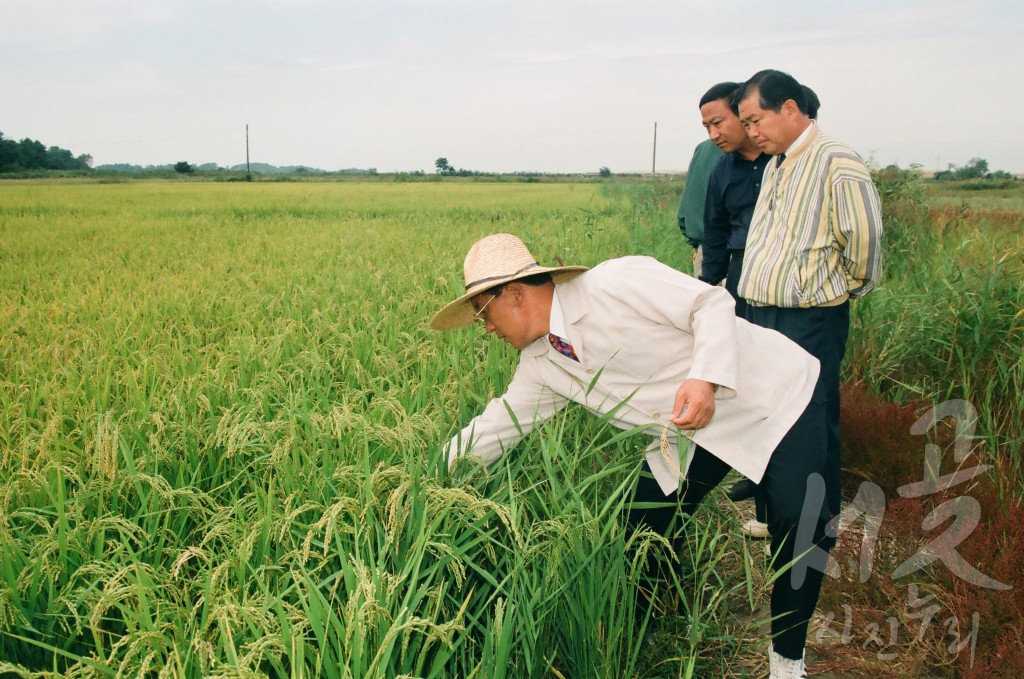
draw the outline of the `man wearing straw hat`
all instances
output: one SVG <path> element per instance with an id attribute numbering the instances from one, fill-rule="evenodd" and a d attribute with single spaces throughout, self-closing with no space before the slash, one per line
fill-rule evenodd
<path id="1" fill-rule="evenodd" d="M 612 421 L 622 429 L 643 428 L 653 436 L 633 500 L 640 503 L 660 500 L 665 507 L 631 511 L 629 520 L 665 534 L 674 515 L 676 499 L 687 514 L 733 469 L 762 485 L 768 512 L 772 551 L 778 565 L 794 562 L 793 577 L 776 578 L 771 596 L 773 645 L 770 655 L 775 678 L 778 657 L 802 658 L 808 622 L 816 604 L 822 578 L 822 563 L 809 568 L 808 543 L 796 550 L 796 533 L 813 523 L 813 542 L 827 549 L 832 545 L 824 530 L 829 516 L 815 481 L 825 474 L 825 423 L 822 403 L 812 398 L 819 370 L 818 361 L 783 335 L 736 318 L 733 301 L 726 289 L 708 285 L 648 257 L 625 257 L 606 261 L 591 269 L 581 266 L 542 267 L 517 236 L 497 233 L 475 242 L 464 261 L 465 293 L 435 314 L 430 327 L 440 331 L 482 322 L 488 331 L 520 351 L 519 366 L 505 393 L 488 404 L 446 447 L 450 466 L 461 455 L 473 455 L 490 465 L 525 435 L 572 400 L 598 414 L 612 413 Z"/>

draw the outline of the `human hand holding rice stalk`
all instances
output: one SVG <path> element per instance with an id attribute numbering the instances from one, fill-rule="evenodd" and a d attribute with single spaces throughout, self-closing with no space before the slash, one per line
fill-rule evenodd
<path id="1" fill-rule="evenodd" d="M 715 404 L 714 395 L 717 390 L 717 386 L 707 381 L 695 379 L 688 379 L 682 383 L 677 391 L 672 415 L 669 419 L 669 423 L 663 427 L 660 439 L 660 453 L 663 460 L 673 473 L 681 476 L 678 460 L 668 439 L 670 424 L 675 425 L 686 439 L 691 439 L 695 430 L 703 428 L 709 424 L 715 413 Z"/>

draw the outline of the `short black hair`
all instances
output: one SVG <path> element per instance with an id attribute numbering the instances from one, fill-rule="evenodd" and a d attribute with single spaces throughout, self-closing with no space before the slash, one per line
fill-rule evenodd
<path id="1" fill-rule="evenodd" d="M 506 286 L 514 282 L 522 283 L 531 286 L 538 287 L 554 281 L 550 272 L 542 272 L 505 282 L 483 291 L 478 294 L 489 294 L 495 296 L 500 295 Z"/>
<path id="2" fill-rule="evenodd" d="M 550 272 L 542 272 L 511 281 L 509 282 L 520 282 L 535 287 L 544 285 L 553 281 L 552 276 Z"/>
<path id="3" fill-rule="evenodd" d="M 740 83 L 732 82 L 721 82 L 711 87 L 700 99 L 699 108 L 701 108 L 706 104 L 723 98 L 727 100 L 727 104 L 732 108 L 734 113 L 738 113 L 737 109 L 732 103 L 732 98 L 741 85 Z"/>
<path id="4" fill-rule="evenodd" d="M 820 107 L 820 102 L 816 93 L 809 87 L 803 84 L 803 86 L 807 101 L 807 110 L 804 112 L 812 119 L 817 119 L 818 111 Z"/>
<path id="5" fill-rule="evenodd" d="M 807 114 L 808 110 L 807 96 L 805 88 L 792 75 L 773 69 L 767 69 L 758 72 L 741 85 L 733 97 L 733 102 L 737 110 L 741 101 L 749 96 L 750 92 L 756 89 L 759 95 L 759 104 L 762 109 L 779 112 L 786 101 L 792 99 L 802 113 Z"/>

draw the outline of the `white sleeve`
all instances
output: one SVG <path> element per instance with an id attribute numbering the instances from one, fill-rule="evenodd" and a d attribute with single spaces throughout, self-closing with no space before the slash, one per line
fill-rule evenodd
<path id="1" fill-rule="evenodd" d="M 642 316 L 659 323 L 670 325 L 693 336 L 692 365 L 687 377 L 703 380 L 718 385 L 722 388 L 717 395 L 718 399 L 734 397 L 738 378 L 738 340 L 736 326 L 735 303 L 724 287 L 709 285 L 647 257 L 609 261 L 605 264 L 639 258 L 642 267 L 632 263 L 619 274 L 612 269 L 614 285 L 607 285 L 607 292 L 621 300 Z"/>
<path id="2" fill-rule="evenodd" d="M 538 423 L 544 422 L 565 406 L 567 399 L 557 394 L 541 381 L 536 369 L 532 364 L 535 359 L 521 360 L 515 374 L 503 396 L 491 400 L 480 415 L 475 418 L 445 446 L 449 469 L 459 456 L 472 454 L 488 465 L 499 459 L 506 450 L 512 447 Z"/>

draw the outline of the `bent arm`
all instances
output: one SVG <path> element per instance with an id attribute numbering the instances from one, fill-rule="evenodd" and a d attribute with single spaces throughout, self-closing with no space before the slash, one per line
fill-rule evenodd
<path id="1" fill-rule="evenodd" d="M 833 223 L 836 227 L 835 236 L 842 247 L 842 263 L 847 276 L 849 294 L 853 297 L 860 297 L 871 291 L 882 277 L 882 222 L 879 195 L 866 169 L 862 173 L 841 168 L 835 172 L 833 179 L 834 202 Z"/>
<path id="2" fill-rule="evenodd" d="M 539 379 L 529 362 L 521 360 L 515 375 L 502 396 L 491 400 L 482 413 L 451 439 L 444 449 L 450 468 L 458 457 L 468 455 L 479 457 L 485 464 L 490 465 L 501 457 L 504 452 L 512 447 L 538 424 L 544 422 L 565 406 L 567 399 L 555 393 Z"/>

